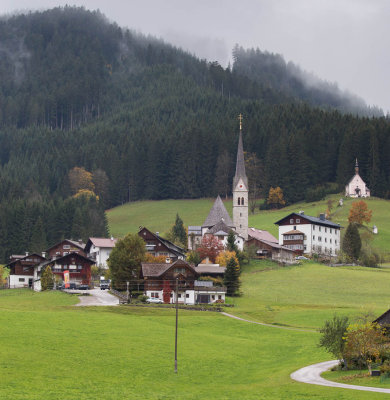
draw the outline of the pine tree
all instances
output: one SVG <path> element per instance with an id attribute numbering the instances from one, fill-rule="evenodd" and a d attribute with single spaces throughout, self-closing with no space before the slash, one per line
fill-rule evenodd
<path id="1" fill-rule="evenodd" d="M 237 253 L 238 252 L 238 248 L 235 242 L 235 235 L 233 231 L 231 229 L 228 234 L 227 241 L 226 249 L 229 251 L 233 251 Z"/>
<path id="2" fill-rule="evenodd" d="M 226 286 L 227 290 L 227 295 L 230 296 L 234 296 L 238 295 L 238 291 L 240 286 L 239 274 L 240 268 L 239 270 L 239 266 L 234 258 L 232 256 L 228 262 L 226 268 L 224 278 L 224 285 Z"/>
<path id="3" fill-rule="evenodd" d="M 180 214 L 177 214 L 174 226 L 172 228 L 172 235 L 174 239 L 174 241 L 177 241 L 182 245 L 186 247 L 187 239 L 187 233 L 182 220 L 179 215 Z"/>
<path id="4" fill-rule="evenodd" d="M 349 259 L 355 262 L 359 257 L 362 245 L 360 235 L 356 223 L 350 223 L 348 226 L 344 236 L 342 245 L 342 249 Z"/>
<path id="5" fill-rule="evenodd" d="M 54 276 L 53 274 L 50 266 L 47 266 L 43 272 L 41 276 L 41 287 L 42 291 L 49 290 L 53 289 L 54 285 Z"/>

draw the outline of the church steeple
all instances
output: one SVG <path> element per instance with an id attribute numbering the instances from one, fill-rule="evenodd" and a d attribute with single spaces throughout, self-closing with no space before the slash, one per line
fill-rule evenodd
<path id="1" fill-rule="evenodd" d="M 237 157 L 236 166 L 236 170 L 233 182 L 233 191 L 236 186 L 240 178 L 242 178 L 242 179 L 247 188 L 248 187 L 247 176 L 246 177 L 245 167 L 245 163 L 243 147 L 242 132 L 242 116 L 241 113 L 239 117 L 240 123 L 239 141 L 238 144 Z"/>
<path id="2" fill-rule="evenodd" d="M 243 147 L 242 132 L 242 114 L 239 115 L 240 126 L 238 146 L 237 152 L 236 171 L 233 181 L 233 223 L 237 232 L 247 240 L 248 236 L 248 181 L 245 170 L 245 163 Z"/>
<path id="3" fill-rule="evenodd" d="M 356 157 L 355 166 L 355 174 L 358 175 L 359 174 L 359 170 L 358 161 Z"/>

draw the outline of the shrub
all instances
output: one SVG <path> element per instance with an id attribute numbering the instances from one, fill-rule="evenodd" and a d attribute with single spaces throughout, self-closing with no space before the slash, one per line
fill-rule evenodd
<path id="1" fill-rule="evenodd" d="M 139 295 L 138 298 L 139 301 L 143 303 L 147 303 L 146 302 L 148 298 L 148 296 L 144 295 Z"/>

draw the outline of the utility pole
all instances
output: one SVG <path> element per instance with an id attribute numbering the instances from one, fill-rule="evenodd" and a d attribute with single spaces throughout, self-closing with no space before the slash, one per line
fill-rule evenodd
<path id="1" fill-rule="evenodd" d="M 176 320 L 175 339 L 175 373 L 177 373 L 177 341 L 178 323 L 178 278 L 176 278 Z"/>
<path id="2" fill-rule="evenodd" d="M 126 282 L 127 286 L 127 290 L 126 292 L 127 298 L 127 303 L 130 303 L 130 299 L 129 286 L 129 281 Z"/>

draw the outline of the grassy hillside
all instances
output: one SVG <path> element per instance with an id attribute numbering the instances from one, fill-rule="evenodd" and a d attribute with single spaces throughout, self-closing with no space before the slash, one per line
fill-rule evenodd
<path id="1" fill-rule="evenodd" d="M 174 337 L 175 316 L 173 310 L 151 308 L 113 307 L 94 307 L 86 308 L 72 307 L 78 299 L 63 293 L 36 293 L 26 290 L 0 290 L 0 325 L 2 329 L 2 345 L 0 349 L 0 371 L 1 375 L 0 398 L 5 399 L 88 399 L 95 398 L 116 399 L 121 398 L 144 399 L 303 399 L 374 399 L 385 398 L 380 394 L 348 391 L 293 382 L 289 377 L 290 373 L 302 366 L 329 359 L 328 355 L 317 347 L 318 333 L 286 330 L 256 325 L 234 320 L 216 313 L 189 312 L 179 311 L 178 374 L 173 373 Z M 376 289 L 372 285 L 369 293 L 356 294 L 356 303 L 368 303 Z M 340 301 L 341 296 L 326 292 L 327 303 Z M 311 302 L 313 298 L 303 287 L 301 303 Z M 278 290 L 281 294 L 290 289 L 284 278 Z M 250 270 L 243 274 L 244 289 L 251 278 Z M 347 292 L 351 292 L 355 282 L 346 281 Z M 263 291 L 258 289 L 256 301 L 261 298 Z M 340 270 L 334 268 L 336 280 Z M 310 277 L 310 269 L 302 268 L 303 274 L 306 270 Z M 280 321 L 288 322 L 286 315 Z"/>
<path id="2" fill-rule="evenodd" d="M 115 236 L 122 236 L 129 232 L 137 232 L 140 226 L 145 226 L 154 231 L 167 232 L 173 224 L 177 212 L 183 220 L 185 225 L 202 225 L 215 199 L 200 199 L 198 200 L 180 200 L 146 201 L 130 203 L 108 210 L 107 215 L 111 234 Z M 336 207 L 341 195 L 331 195 L 324 200 L 313 203 L 297 203 L 279 210 L 265 211 L 256 210 L 255 215 L 249 215 L 249 225 L 258 228 L 268 230 L 277 237 L 278 231 L 277 227 L 274 223 L 281 218 L 291 212 L 297 212 L 302 210 L 308 215 L 316 216 L 326 211 L 328 199 L 334 200 L 334 207 L 332 211 L 332 220 L 346 228 L 348 224 L 348 215 L 353 199 L 344 199 L 344 207 Z M 368 207 L 374 212 L 369 227 L 375 224 L 378 228 L 378 235 L 372 235 L 372 245 L 383 253 L 390 253 L 390 210 L 390 201 L 376 198 L 367 198 Z M 231 215 L 232 204 L 231 200 L 224 201 L 227 210 Z"/>
<path id="3" fill-rule="evenodd" d="M 386 268 L 370 269 L 363 267 L 331 267 L 311 262 L 305 262 L 301 265 L 286 267 L 281 267 L 270 261 L 253 261 L 249 266 L 244 266 L 242 278 L 242 289 L 244 296 L 234 299 L 235 306 L 234 313 L 246 319 L 274 324 L 282 326 L 310 329 L 316 329 L 322 326 L 326 319 L 330 319 L 335 312 L 353 318 L 360 313 L 367 313 L 378 316 L 390 307 L 390 301 L 388 296 L 384 296 L 390 283 L 390 270 Z"/>

